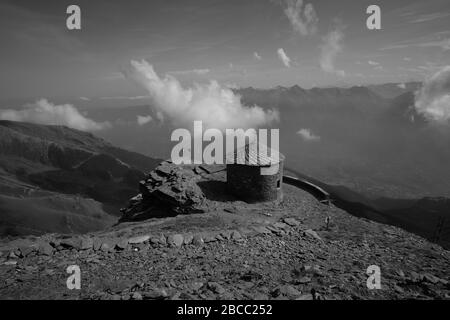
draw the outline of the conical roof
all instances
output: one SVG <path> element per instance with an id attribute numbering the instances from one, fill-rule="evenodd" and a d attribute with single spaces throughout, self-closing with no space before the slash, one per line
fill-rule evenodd
<path id="1" fill-rule="evenodd" d="M 242 147 L 238 148 L 233 152 L 226 154 L 226 160 L 227 164 L 239 164 L 251 166 L 268 166 L 279 163 L 285 159 L 284 155 L 276 150 L 269 147 L 264 144 L 255 141 L 247 144 Z"/>

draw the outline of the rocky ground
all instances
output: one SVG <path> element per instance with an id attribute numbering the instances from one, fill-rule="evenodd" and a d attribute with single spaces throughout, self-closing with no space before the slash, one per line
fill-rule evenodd
<path id="1" fill-rule="evenodd" d="M 123 222 L 106 231 L 77 236 L 50 235 L 17 239 L 0 243 L 0 298 L 7 299 L 220 299 L 450 299 L 450 252 L 419 237 L 397 228 L 354 217 L 332 205 L 321 204 L 309 194 L 292 186 L 283 185 L 285 199 L 280 203 L 249 205 L 232 198 L 223 197 L 223 173 L 199 172 L 197 183 L 204 195 L 199 213 L 177 215 L 168 206 L 169 217 L 147 216 L 141 221 Z M 69 290 L 65 284 L 69 275 L 66 270 L 69 265 L 79 265 L 81 272 L 81 290 Z M 381 289 L 368 289 L 366 270 L 371 265 L 378 265 L 381 271 Z M 136 214 L 136 206 L 148 211 L 150 207 L 143 204 L 138 196 L 125 211 L 132 215 Z M 184 191 L 178 190 L 169 201 L 179 198 Z M 193 188 L 191 184 L 186 184 L 186 190 Z"/>

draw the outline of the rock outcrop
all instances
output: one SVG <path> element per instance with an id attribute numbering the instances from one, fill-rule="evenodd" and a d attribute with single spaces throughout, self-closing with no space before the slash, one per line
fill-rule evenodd
<path id="1" fill-rule="evenodd" d="M 196 183 L 200 177 L 191 169 L 176 165 L 168 161 L 164 161 L 144 178 L 139 184 L 139 194 L 131 199 L 127 208 L 122 209 L 123 217 L 124 220 L 132 220 L 137 217 L 142 215 L 151 216 L 152 210 L 163 209 L 168 213 L 183 214 L 196 213 L 203 212 L 202 206 L 205 200 L 205 196 L 200 188 Z"/>

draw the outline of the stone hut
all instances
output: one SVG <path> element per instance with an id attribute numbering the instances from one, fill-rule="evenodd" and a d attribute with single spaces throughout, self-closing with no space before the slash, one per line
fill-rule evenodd
<path id="1" fill-rule="evenodd" d="M 283 168 L 284 157 L 281 153 L 262 144 L 254 142 L 244 146 L 227 155 L 227 187 L 230 192 L 248 203 L 276 201 L 282 200 L 282 192 L 281 188 L 282 184 Z"/>

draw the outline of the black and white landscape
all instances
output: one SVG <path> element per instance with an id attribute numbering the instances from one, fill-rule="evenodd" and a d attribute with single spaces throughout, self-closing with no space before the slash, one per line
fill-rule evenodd
<path id="1" fill-rule="evenodd" d="M 0 299 L 240 299 L 327 299 L 450 299 L 450 83 L 450 6 L 447 0 L 413 1 L 409 0 L 379 1 L 382 29 L 370 30 L 367 25 L 369 1 L 280 0 L 264 1 L 79 1 L 81 29 L 68 30 L 67 1 L 1 1 L 0 6 L 0 209 Z M 250 203 L 229 191 L 225 164 L 176 165 L 169 160 L 176 141 L 171 141 L 171 133 L 178 128 L 192 129 L 194 121 L 201 121 L 206 129 L 280 129 L 280 151 L 285 155 L 281 200 L 273 202 Z M 68 288 L 66 267 L 77 264 L 82 272 L 81 290 Z M 382 289 L 367 287 L 367 267 L 376 265 L 381 269 Z"/>

